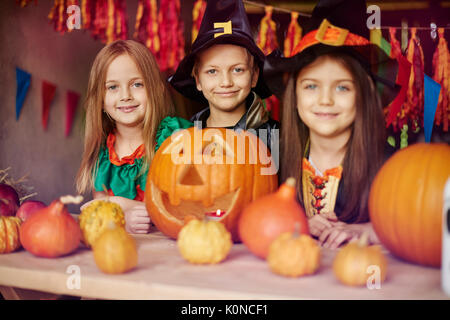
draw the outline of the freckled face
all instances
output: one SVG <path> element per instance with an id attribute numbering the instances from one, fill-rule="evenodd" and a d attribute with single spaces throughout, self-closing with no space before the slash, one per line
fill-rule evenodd
<path id="1" fill-rule="evenodd" d="M 143 77 L 131 57 L 125 54 L 123 54 L 114 59 L 108 68 L 106 76 L 105 88 L 104 109 L 116 123 L 116 126 L 122 126 L 133 127 L 142 124 L 143 119 L 148 106 L 148 102 L 147 93 L 144 87 Z"/>
<path id="2" fill-rule="evenodd" d="M 301 70 L 296 81 L 297 109 L 300 117 L 310 130 L 310 136 L 316 135 L 322 137 L 336 137 L 342 135 L 350 135 L 351 131 L 351 126 L 355 120 L 356 112 L 356 91 L 353 77 L 349 70 L 340 62 L 328 56 L 320 57 Z"/>
<path id="3" fill-rule="evenodd" d="M 245 48 L 236 45 L 220 44 L 211 47 L 203 51 L 199 54 L 195 78 L 198 90 L 201 91 L 209 103 L 210 108 L 215 108 L 224 111 L 231 112 L 241 107 L 245 107 L 245 100 L 249 94 L 252 88 L 256 86 L 258 79 L 259 71 L 253 67 L 253 58 Z"/>

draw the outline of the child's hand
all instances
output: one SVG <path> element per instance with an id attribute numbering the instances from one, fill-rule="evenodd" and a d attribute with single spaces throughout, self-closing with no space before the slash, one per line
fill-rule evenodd
<path id="1" fill-rule="evenodd" d="M 329 213 L 325 212 L 326 213 L 317 214 L 312 217 L 308 219 L 308 225 L 311 236 L 318 237 L 323 233 L 323 231 L 329 228 L 331 228 L 337 225 L 341 225 L 342 223 L 343 222 L 339 222 L 337 217 L 334 212 Z"/>
<path id="2" fill-rule="evenodd" d="M 362 233 L 349 227 L 350 225 L 344 226 L 346 227 L 340 226 L 335 226 L 325 229 L 320 235 L 318 239 L 321 245 L 326 248 L 335 249 L 344 243 L 356 240 L 360 237 Z"/>
<path id="3" fill-rule="evenodd" d="M 126 231 L 130 233 L 149 233 L 150 227 L 150 220 L 144 203 L 133 206 L 125 212 L 125 223 Z"/>
<path id="4" fill-rule="evenodd" d="M 341 245 L 348 242 L 354 241 L 360 238 L 364 232 L 368 232 L 369 238 L 369 244 L 374 244 L 379 243 L 379 240 L 373 229 L 371 223 L 353 224 L 340 223 L 342 224 L 336 225 L 330 228 L 325 229 L 319 236 L 319 241 L 323 247 L 327 248 L 336 249 Z"/>

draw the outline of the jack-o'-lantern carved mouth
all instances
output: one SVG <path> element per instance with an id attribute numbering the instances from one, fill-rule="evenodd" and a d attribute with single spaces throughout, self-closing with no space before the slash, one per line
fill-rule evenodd
<path id="1" fill-rule="evenodd" d="M 160 212 L 170 219 L 176 219 L 183 223 L 185 217 L 190 215 L 202 219 L 206 216 L 212 217 L 212 219 L 220 221 L 224 219 L 232 210 L 240 192 L 240 188 L 238 188 L 233 191 L 214 198 L 210 204 L 207 199 L 210 195 L 205 195 L 204 199 L 197 201 L 183 199 L 183 196 L 188 197 L 188 194 L 182 194 L 178 200 L 171 201 L 169 194 L 166 192 L 161 190 L 151 181 L 151 192 L 154 202 L 157 206 Z M 196 170 L 191 170 L 187 169 L 184 174 L 181 175 L 179 180 L 177 183 L 190 193 L 194 193 L 195 187 L 201 187 L 204 183 L 199 175 L 195 174 Z M 220 213 L 219 216 L 215 214 Z"/>

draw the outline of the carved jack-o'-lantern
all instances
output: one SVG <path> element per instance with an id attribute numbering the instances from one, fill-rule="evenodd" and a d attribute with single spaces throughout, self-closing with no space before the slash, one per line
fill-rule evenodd
<path id="1" fill-rule="evenodd" d="M 247 131 L 238 132 L 221 128 L 212 128 L 200 129 L 193 127 L 175 133 L 161 145 L 152 161 L 147 180 L 145 199 L 147 210 L 153 222 L 160 231 L 175 239 L 184 223 L 185 217 L 192 216 L 203 219 L 205 215 L 214 215 L 217 211 L 222 214 L 216 218 L 231 232 L 234 242 L 239 240 L 237 225 L 242 208 L 260 196 L 273 192 L 277 187 L 277 180 L 276 167 L 265 144 L 253 134 Z"/>

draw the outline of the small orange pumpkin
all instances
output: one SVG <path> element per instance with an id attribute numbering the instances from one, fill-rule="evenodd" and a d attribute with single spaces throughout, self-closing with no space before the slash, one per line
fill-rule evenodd
<path id="1" fill-rule="evenodd" d="M 160 231 L 168 236 L 176 239 L 184 223 L 184 217 L 190 215 L 202 220 L 207 213 L 219 210 L 225 213 L 220 220 L 231 233 L 234 241 L 239 241 L 237 225 L 242 209 L 248 204 L 254 200 L 273 191 L 277 188 L 277 176 L 274 164 L 264 143 L 250 132 L 236 132 L 232 130 L 221 128 L 212 128 L 200 129 L 193 127 L 178 132 L 166 139 L 156 153 L 150 167 L 146 186 L 145 199 L 147 210 L 152 221 Z"/>
<path id="2" fill-rule="evenodd" d="M 21 219 L 16 217 L 10 216 L 0 216 L 0 254 L 13 252 L 21 247 L 20 239 L 19 234 L 19 230 L 21 223 Z"/>
<path id="3" fill-rule="evenodd" d="M 450 175 L 450 146 L 443 144 L 434 144 L 418 143 L 401 150 L 394 154 L 381 168 L 373 181 L 369 197 L 369 209 L 371 222 L 376 233 L 383 245 L 395 255 L 410 262 L 437 267 L 441 266 L 442 244 L 442 224 L 443 194 L 446 181 Z"/>
<path id="4" fill-rule="evenodd" d="M 267 257 L 267 261 L 271 270 L 275 273 L 289 277 L 297 277 L 312 274 L 316 272 L 320 265 L 320 248 L 316 241 L 308 235 L 300 234 L 298 233 L 299 225 L 297 222 L 296 227 L 296 231 L 292 232 L 285 232 L 279 235 L 271 244 L 269 248 L 269 252 Z"/>
<path id="5" fill-rule="evenodd" d="M 368 234 L 364 233 L 358 241 L 351 242 L 340 249 L 333 262 L 333 270 L 336 278 L 344 284 L 351 286 L 360 286 L 367 285 L 367 281 L 374 271 L 379 272 L 379 277 L 380 283 L 386 279 L 387 269 L 387 261 L 381 250 L 381 246 L 377 245 L 367 246 L 368 238 Z"/>

